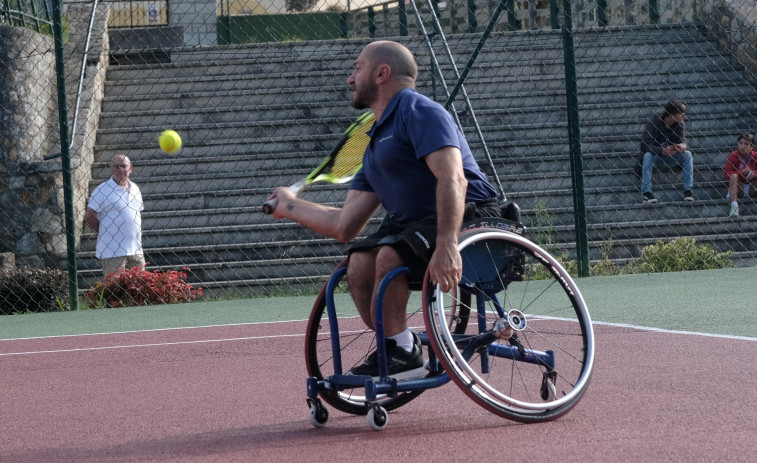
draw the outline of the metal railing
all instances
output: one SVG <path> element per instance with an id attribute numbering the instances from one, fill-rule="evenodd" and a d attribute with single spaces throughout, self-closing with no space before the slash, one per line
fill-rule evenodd
<path id="1" fill-rule="evenodd" d="M 333 145 L 352 117 L 345 80 L 369 33 L 402 41 L 419 60 L 418 91 L 448 106 L 460 120 L 477 161 L 486 169 L 488 150 L 507 197 L 522 206 L 524 223 L 534 240 L 567 263 L 608 271 L 635 261 L 659 241 L 694 239 L 724 253 L 734 266 L 753 266 L 757 261 L 757 200 L 744 197 L 738 218 L 730 218 L 723 169 L 740 133 L 757 130 L 757 72 L 753 60 L 755 22 L 750 19 L 757 9 L 751 0 L 727 2 L 742 7 L 725 17 L 720 0 L 699 0 L 677 16 L 673 2 L 662 0 L 650 9 L 650 1 L 574 1 L 567 21 L 564 7 L 554 17 L 546 1 L 520 11 L 513 2 L 475 3 L 476 33 L 469 33 L 468 1 L 427 4 L 419 18 L 406 6 L 407 37 L 399 37 L 399 2 L 373 4 L 372 22 L 350 30 L 350 39 L 270 41 L 248 45 L 185 47 L 172 53 L 170 62 L 156 61 L 137 65 L 111 64 L 102 86 L 105 96 L 102 114 L 92 113 L 97 118 L 96 159 L 72 158 L 91 171 L 92 182 L 75 182 L 75 203 L 85 206 L 90 190 L 110 177 L 109 162 L 117 154 L 127 154 L 135 165 L 132 179 L 142 191 L 145 205 L 142 240 L 149 271 L 189 268 L 189 281 L 210 297 L 298 293 L 316 290 L 344 255 L 344 246 L 289 222 L 273 220 L 258 210 L 275 186 L 288 185 L 308 173 Z M 18 176 L 0 168 L 0 183 L 8 186 L 0 203 L 0 254 L 15 254 L 16 265 L 62 267 L 67 245 L 50 237 L 63 235 L 60 194 L 39 192 L 38 188 L 56 184 L 57 177 L 35 183 L 18 180 L 27 168 L 6 155 L 0 143 L 0 161 L 9 163 Z M 654 171 L 654 188 L 659 204 L 642 203 L 640 181 L 633 173 L 644 123 L 671 98 L 687 102 L 686 127 L 695 162 L 695 202 L 684 201 L 679 171 Z M 4 108 L 18 141 L 10 148 L 30 158 L 44 150 L 48 113 L 50 80 L 50 61 L 43 61 L 31 41 L 28 49 L 14 55 L 19 78 L 26 97 L 40 116 L 11 103 Z M 79 230 L 76 260 L 83 292 L 103 278 L 96 254 L 96 235 L 81 227 L 83 207 L 77 207 L 75 222 Z M 347 188 L 316 185 L 302 195 L 320 203 L 339 205 Z M 182 153 L 168 157 L 157 145 L 159 132 L 170 128 L 182 135 Z M 204 16 L 186 24 L 212 24 L 216 12 L 211 8 Z M 451 35 L 450 8 L 457 7 L 458 33 Z M 338 31 L 339 14 L 324 15 Z M 453 54 L 438 51 L 445 37 Z M 440 12 L 439 27 L 432 24 L 431 11 Z M 626 16 L 628 5 L 637 6 L 631 21 Z M 86 55 L 83 41 L 72 52 Z M 579 215 L 581 195 L 585 202 L 585 217 Z M 504 32 L 512 25 L 509 16 L 515 19 L 516 32 Z M 386 17 L 393 28 L 382 29 Z M 676 18 L 693 18 L 677 25 Z M 368 226 L 379 224 L 380 214 Z"/>
<path id="2" fill-rule="evenodd" d="M 52 25 L 51 12 L 47 2 L 43 0 L 3 0 L 0 6 L 0 18 L 4 22 L 12 26 L 18 26 L 31 28 L 37 32 L 47 31 L 48 34 Z"/>
<path id="3" fill-rule="evenodd" d="M 481 32 L 487 26 L 498 32 L 525 30 L 559 29 L 562 12 L 562 2 L 558 0 L 519 2 L 512 0 L 505 0 L 503 18 L 494 24 L 488 24 L 499 7 L 499 0 L 430 0 L 441 26 L 449 33 Z M 693 20 L 693 10 L 685 0 L 588 0 L 573 4 L 572 24 L 574 28 L 603 27 L 607 26 L 678 23 Z M 405 0 L 393 0 L 350 9 L 343 14 L 347 30 L 355 32 L 344 37 L 360 35 L 370 37 L 399 35 L 404 36 L 409 34 L 406 4 Z"/>

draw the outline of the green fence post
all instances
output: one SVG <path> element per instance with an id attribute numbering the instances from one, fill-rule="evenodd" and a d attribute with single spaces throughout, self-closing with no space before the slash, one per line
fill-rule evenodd
<path id="1" fill-rule="evenodd" d="M 469 32 L 476 32 L 477 28 L 476 7 L 475 0 L 468 0 L 467 2 L 468 18 Z"/>
<path id="2" fill-rule="evenodd" d="M 345 39 L 348 38 L 348 25 L 347 14 L 349 13 L 341 13 L 339 16 L 340 28 L 340 32 L 341 38 Z"/>
<path id="3" fill-rule="evenodd" d="M 76 257 L 76 250 L 73 207 L 73 191 L 71 175 L 71 169 L 66 96 L 62 24 L 62 0 L 54 0 L 53 11 L 53 31 L 54 35 L 58 102 L 63 184 L 68 266 L 69 292 L 70 306 L 71 310 L 78 310 L 78 279 Z"/>
<path id="4" fill-rule="evenodd" d="M 369 36 L 372 40 L 375 36 L 376 28 L 375 18 L 375 14 L 373 6 L 370 6 L 367 11 L 368 28 Z"/>
<path id="5" fill-rule="evenodd" d="M 39 33 L 40 31 L 40 22 L 37 14 L 35 2 L 36 1 L 32 0 L 30 3 L 30 8 L 34 23 L 34 30 Z"/>
<path id="6" fill-rule="evenodd" d="M 508 31 L 516 31 L 517 29 L 516 19 L 515 12 L 514 0 L 507 0 L 507 4 L 506 6 L 507 10 L 508 24 Z"/>
<path id="7" fill-rule="evenodd" d="M 3 7 L 2 12 L 6 22 L 10 25 L 12 25 L 11 21 L 10 10 L 10 5 L 9 0 L 3 0 Z"/>
<path id="8" fill-rule="evenodd" d="M 433 26 L 436 33 L 441 35 L 442 31 L 441 30 L 441 25 L 439 21 L 440 15 L 439 16 L 439 11 L 438 0 L 432 0 L 429 2 L 433 11 L 433 15 L 434 14 L 438 20 L 434 22 Z"/>
<path id="9" fill-rule="evenodd" d="M 597 9 L 598 23 L 600 27 L 607 27 L 607 11 L 606 13 L 607 5 L 607 0 L 597 0 Z"/>
<path id="10" fill-rule="evenodd" d="M 660 20 L 658 0 L 649 0 L 649 12 L 650 22 L 653 24 L 658 24 Z"/>
<path id="11" fill-rule="evenodd" d="M 400 31 L 400 36 L 408 36 L 408 29 L 407 16 L 406 5 L 405 0 L 398 0 L 399 23 Z"/>
<path id="12" fill-rule="evenodd" d="M 22 0 L 16 0 L 16 5 L 18 9 L 21 13 L 20 15 L 21 23 L 23 27 L 27 27 L 26 16 L 26 14 L 24 14 L 26 11 L 23 4 Z"/>
<path id="13" fill-rule="evenodd" d="M 565 69 L 568 129 L 571 173 L 573 188 L 573 196 L 576 242 L 576 255 L 578 267 L 578 275 L 582 277 L 589 276 L 588 237 L 587 232 L 583 178 L 583 172 L 578 104 L 577 75 L 575 61 L 575 52 L 572 22 L 571 0 L 563 0 L 564 14 L 564 23 L 562 29 Z"/>
<path id="14" fill-rule="evenodd" d="M 559 18 L 559 11 L 558 0 L 550 0 L 550 16 L 551 28 L 554 30 L 560 29 Z"/>

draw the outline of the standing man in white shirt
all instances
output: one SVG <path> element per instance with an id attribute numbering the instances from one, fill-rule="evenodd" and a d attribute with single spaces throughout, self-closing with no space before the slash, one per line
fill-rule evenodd
<path id="1" fill-rule="evenodd" d="M 129 178 L 132 171 L 132 164 L 126 155 L 115 155 L 111 161 L 110 166 L 112 177 L 97 187 L 92 194 L 85 213 L 85 221 L 97 237 L 96 256 L 100 261 L 105 276 L 123 269 L 139 266 L 145 267 L 141 236 L 141 212 L 144 208 L 140 188 Z"/>

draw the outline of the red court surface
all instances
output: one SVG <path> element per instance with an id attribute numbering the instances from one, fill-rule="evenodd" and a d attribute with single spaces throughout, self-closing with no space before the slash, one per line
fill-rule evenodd
<path id="1" fill-rule="evenodd" d="M 391 414 L 385 431 L 371 431 L 364 417 L 347 415 L 332 409 L 328 427 L 317 429 L 310 426 L 305 399 L 305 372 L 303 356 L 303 321 L 111 334 L 0 341 L 1 415 L 0 462 L 101 462 L 126 461 L 249 462 L 464 461 L 655 462 L 755 461 L 757 446 L 757 388 L 757 340 L 722 338 L 596 324 L 596 371 L 587 394 L 572 412 L 553 422 L 524 425 L 492 415 L 471 401 L 452 383 L 428 392 Z"/>

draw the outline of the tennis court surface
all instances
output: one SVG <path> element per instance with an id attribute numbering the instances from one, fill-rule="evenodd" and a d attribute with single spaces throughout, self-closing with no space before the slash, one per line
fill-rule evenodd
<path id="1" fill-rule="evenodd" d="M 596 369 L 586 396 L 569 414 L 553 422 L 525 425 L 499 418 L 479 407 L 451 383 L 426 393 L 391 414 L 385 431 L 371 431 L 364 417 L 347 415 L 332 409 L 327 428 L 314 429 L 308 419 L 303 351 L 305 321 L 315 297 L 277 298 L 0 317 L 0 427 L 0 462 L 44 462 L 185 461 L 189 462 L 452 461 L 586 461 L 619 462 L 658 461 L 753 461 L 757 446 L 757 388 L 757 308 L 754 302 L 757 268 L 577 279 L 592 314 L 596 338 Z"/>

